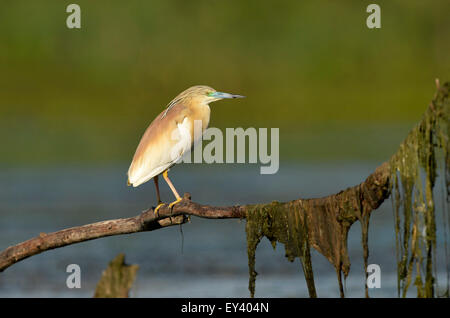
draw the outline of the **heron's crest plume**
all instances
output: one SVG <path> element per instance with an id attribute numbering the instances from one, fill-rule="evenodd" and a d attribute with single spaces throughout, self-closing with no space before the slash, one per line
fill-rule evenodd
<path id="1" fill-rule="evenodd" d="M 208 86 L 202 85 L 197 85 L 189 88 L 182 92 L 173 99 L 168 105 L 162 117 L 160 118 L 164 118 L 169 110 L 175 105 L 179 103 L 187 100 L 194 97 L 201 96 L 206 96 L 206 95 L 211 93 L 216 92 L 216 90 Z"/>

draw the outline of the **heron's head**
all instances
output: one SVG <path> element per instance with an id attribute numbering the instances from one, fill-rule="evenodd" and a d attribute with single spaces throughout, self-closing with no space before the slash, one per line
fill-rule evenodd
<path id="1" fill-rule="evenodd" d="M 200 85 L 194 86 L 186 90 L 179 95 L 183 95 L 186 97 L 199 100 L 202 103 L 209 104 L 209 103 L 223 99 L 242 98 L 245 96 L 231 94 L 229 93 L 219 92 L 212 88 L 207 86 Z"/>

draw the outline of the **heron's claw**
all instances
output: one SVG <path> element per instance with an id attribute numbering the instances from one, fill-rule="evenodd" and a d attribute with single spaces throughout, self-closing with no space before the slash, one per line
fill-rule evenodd
<path id="1" fill-rule="evenodd" d="M 154 214 L 156 215 L 158 210 L 162 207 L 161 206 L 165 205 L 165 203 L 161 202 L 160 202 L 156 208 L 154 210 Z"/>
<path id="2" fill-rule="evenodd" d="M 178 198 L 177 200 L 169 204 L 169 205 L 170 210 L 173 206 L 183 200 L 181 199 L 183 198 Z"/>

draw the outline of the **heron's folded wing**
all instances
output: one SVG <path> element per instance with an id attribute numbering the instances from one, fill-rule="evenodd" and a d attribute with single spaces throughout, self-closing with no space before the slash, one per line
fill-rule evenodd
<path id="1" fill-rule="evenodd" d="M 192 145 L 191 127 L 191 123 L 186 115 L 186 111 L 181 108 L 176 112 L 176 107 L 163 118 L 159 115 L 149 127 L 142 138 L 128 172 L 128 182 L 135 187 L 147 181 L 175 164 Z"/>

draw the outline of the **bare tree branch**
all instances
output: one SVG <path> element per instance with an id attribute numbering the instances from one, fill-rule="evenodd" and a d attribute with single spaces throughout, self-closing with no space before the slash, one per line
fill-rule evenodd
<path id="1" fill-rule="evenodd" d="M 169 209 L 168 205 L 162 206 L 156 215 L 151 208 L 134 217 L 103 221 L 66 229 L 51 233 L 42 233 L 38 236 L 26 241 L 7 248 L 0 253 L 0 272 L 12 265 L 26 258 L 49 250 L 103 237 L 156 230 L 162 228 L 187 222 L 189 215 L 212 219 L 245 218 L 249 205 L 218 207 L 204 205 L 191 201 L 189 194 L 185 194 L 182 201 Z M 362 188 L 367 196 L 367 202 L 374 207 L 379 205 L 389 195 L 380 189 L 385 188 L 388 183 L 388 166 L 386 162 L 379 168 L 363 183 L 353 188 Z M 352 192 L 352 187 L 335 195 L 322 198 L 305 200 L 299 199 L 294 201 L 310 202 L 308 204 L 319 206 L 326 204 L 333 198 Z"/>

